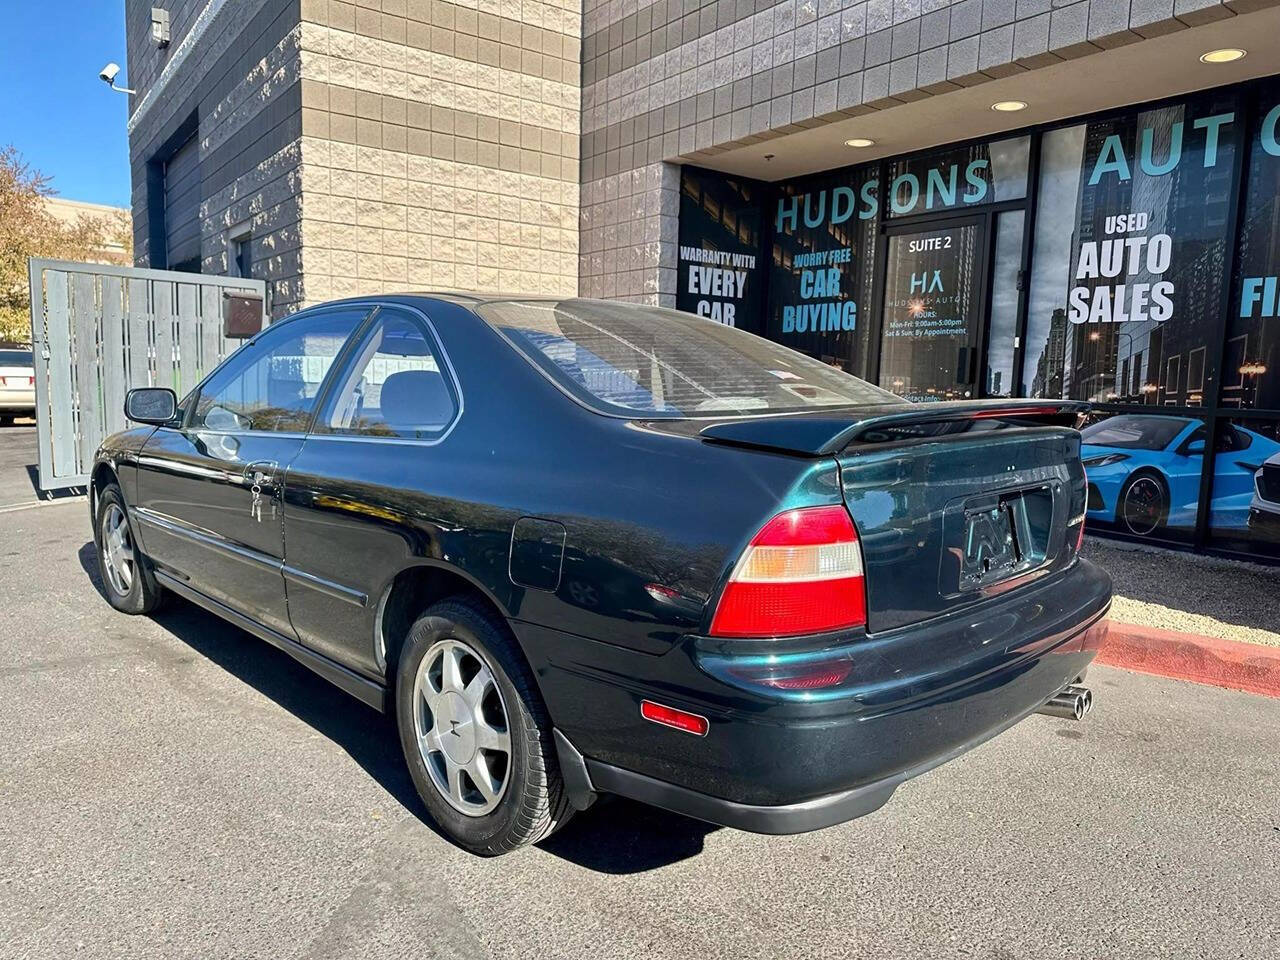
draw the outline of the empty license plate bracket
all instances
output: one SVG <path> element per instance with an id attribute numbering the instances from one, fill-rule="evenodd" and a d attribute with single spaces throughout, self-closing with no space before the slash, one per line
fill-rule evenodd
<path id="1" fill-rule="evenodd" d="M 1021 499 L 1018 495 L 1008 498 L 1000 498 L 995 504 L 966 510 L 964 514 L 964 535 L 959 586 L 961 590 L 969 590 L 996 582 L 1012 574 L 1019 566 L 1022 559 L 1017 536 L 1017 528 L 1013 512 L 1014 501 Z"/>

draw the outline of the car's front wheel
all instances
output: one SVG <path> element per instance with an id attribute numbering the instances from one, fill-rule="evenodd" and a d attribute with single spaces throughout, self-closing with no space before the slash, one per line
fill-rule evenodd
<path id="1" fill-rule="evenodd" d="M 529 670 L 505 625 L 490 611 L 472 598 L 454 597 L 433 605 L 411 626 L 399 663 L 396 680 L 397 721 L 404 754 L 417 790 L 437 824 L 460 845 L 482 855 L 498 855 L 542 839 L 567 820 L 572 813 L 560 775 L 546 710 Z"/>
<path id="2" fill-rule="evenodd" d="M 128 614 L 145 614 L 154 610 L 163 598 L 163 594 L 134 535 L 129 516 L 120 487 L 113 482 L 103 490 L 98 500 L 95 533 L 99 569 L 107 600 L 117 609 Z"/>
<path id="3" fill-rule="evenodd" d="M 1119 514 L 1124 527 L 1131 533 L 1142 536 L 1148 536 L 1159 532 L 1167 521 L 1169 508 L 1168 488 L 1160 475 L 1148 472 L 1139 472 L 1127 479 L 1121 491 L 1119 499 Z"/>

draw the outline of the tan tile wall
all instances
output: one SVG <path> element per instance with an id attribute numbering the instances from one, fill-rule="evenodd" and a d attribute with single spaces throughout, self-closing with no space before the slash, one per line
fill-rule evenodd
<path id="1" fill-rule="evenodd" d="M 342 296 L 403 289 L 503 289 L 552 294 L 574 294 L 578 285 L 581 0 L 448 3 L 443 0 L 303 0 L 301 34 L 303 133 L 301 145 L 302 249 L 305 303 Z"/>

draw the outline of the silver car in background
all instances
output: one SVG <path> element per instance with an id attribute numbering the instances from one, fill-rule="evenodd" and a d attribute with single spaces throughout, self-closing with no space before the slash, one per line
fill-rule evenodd
<path id="1" fill-rule="evenodd" d="M 35 417 L 35 375 L 32 350 L 28 349 L 0 348 L 0 426 L 11 426 L 15 417 Z"/>
<path id="2" fill-rule="evenodd" d="M 1266 460 L 1254 475 L 1254 494 L 1250 507 L 1248 523 L 1250 533 L 1269 539 L 1280 540 L 1280 453 Z"/>

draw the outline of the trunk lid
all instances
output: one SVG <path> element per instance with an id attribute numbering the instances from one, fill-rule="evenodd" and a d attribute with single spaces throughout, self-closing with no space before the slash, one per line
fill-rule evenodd
<path id="1" fill-rule="evenodd" d="M 998 400 L 893 406 L 798 417 L 757 418 L 715 423 L 699 429 L 703 440 L 807 456 L 833 455 L 838 462 L 845 502 L 857 526 L 865 565 L 869 632 L 890 630 L 949 613 L 1053 573 L 1072 562 L 1085 508 L 1085 483 L 1076 424 L 1089 405 L 1075 402 Z"/>

